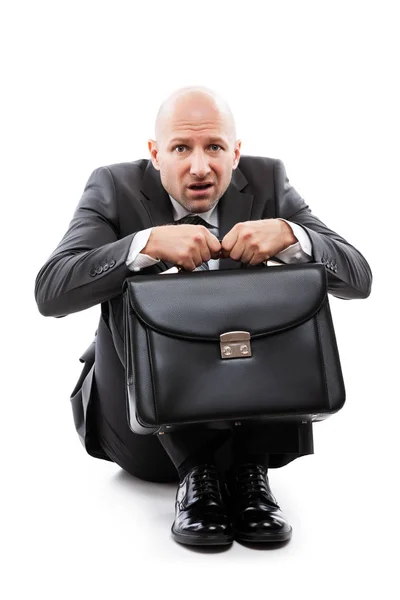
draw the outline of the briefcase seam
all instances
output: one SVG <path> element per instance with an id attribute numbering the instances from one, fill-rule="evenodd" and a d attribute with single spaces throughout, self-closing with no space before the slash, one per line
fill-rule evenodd
<path id="1" fill-rule="evenodd" d="M 153 364 L 153 360 L 151 340 L 150 340 L 148 327 L 145 327 L 147 342 L 149 360 L 151 373 L 151 381 L 153 396 L 153 403 L 154 407 L 155 419 L 156 423 L 158 423 L 158 417 L 157 400 L 155 386 L 155 373 Z"/>
<path id="2" fill-rule="evenodd" d="M 170 426 L 193 425 L 201 423 L 228 422 L 232 422 L 232 426 L 236 422 L 262 418 L 261 419 L 266 421 L 275 420 L 286 420 L 290 421 L 295 420 L 301 420 L 306 417 L 307 419 L 311 421 L 312 414 L 308 411 L 292 411 L 289 416 L 287 413 L 275 413 L 272 415 L 261 415 L 258 413 L 250 415 L 246 415 L 245 417 L 238 415 L 227 418 L 215 419 L 211 421 L 208 419 L 175 422 L 173 421 L 165 422 L 160 426 L 164 429 Z M 328 416 L 337 412 L 337 410 L 327 410 L 322 413 L 317 413 Z"/>
<path id="3" fill-rule="evenodd" d="M 335 358 L 337 362 L 338 371 L 340 378 L 340 385 L 343 389 L 344 397 L 345 399 L 346 392 L 345 387 L 341 365 L 340 356 L 338 347 L 336 335 L 334 327 L 333 322 L 329 301 L 327 301 L 326 305 L 326 309 L 328 317 L 327 319 L 327 323 L 330 333 L 332 337 L 332 350 Z M 343 400 L 342 407 L 343 405 L 345 400 Z M 340 409 L 335 410 L 341 410 Z"/>
<path id="4" fill-rule="evenodd" d="M 218 342 L 220 341 L 219 335 L 212 337 L 205 337 L 198 335 L 190 335 L 173 332 L 157 325 L 155 325 L 143 316 L 142 312 L 135 301 L 134 294 L 130 284 L 133 283 L 128 280 L 127 285 L 128 301 L 137 318 L 147 327 L 164 335 L 175 338 L 188 340 Z M 327 291 L 326 286 L 321 300 L 312 313 L 301 319 L 295 320 L 289 324 L 272 331 L 251 334 L 253 339 L 259 338 L 284 331 L 302 324 L 311 319 L 320 311 L 327 297 Z M 323 273 L 326 281 L 326 274 L 324 270 Z"/>
<path id="5" fill-rule="evenodd" d="M 331 400 L 329 390 L 325 365 L 325 360 L 322 343 L 320 331 L 319 312 L 315 315 L 316 321 L 317 331 L 318 345 L 320 352 L 321 359 L 322 365 L 322 371 L 325 387 L 326 393 L 327 395 L 329 408 L 331 408 Z"/>
<path id="6" fill-rule="evenodd" d="M 136 311 L 133 305 L 133 312 L 146 328 L 149 328 L 161 334 L 169 337 L 193 341 L 214 342 L 220 342 L 220 337 L 204 337 L 181 334 L 181 333 L 172 332 L 148 322 Z M 300 320 L 292 322 L 290 324 L 272 331 L 257 333 L 255 334 L 251 332 L 251 338 L 256 339 L 282 332 L 301 325 L 315 317 L 321 309 L 326 299 L 326 293 L 322 301 L 314 313 L 305 317 Z"/>

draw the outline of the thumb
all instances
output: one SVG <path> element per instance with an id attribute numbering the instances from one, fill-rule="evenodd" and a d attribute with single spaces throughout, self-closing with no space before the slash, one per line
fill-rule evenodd
<path id="1" fill-rule="evenodd" d="M 221 243 L 222 249 L 222 251 L 227 251 L 228 253 L 231 251 L 235 244 L 237 240 L 238 235 L 237 232 L 237 228 L 236 230 L 234 226 L 224 237 Z"/>

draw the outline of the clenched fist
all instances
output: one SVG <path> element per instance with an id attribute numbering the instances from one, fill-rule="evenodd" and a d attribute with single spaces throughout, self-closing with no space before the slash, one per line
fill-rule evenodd
<path id="1" fill-rule="evenodd" d="M 280 219 L 263 219 L 265 220 L 249 221 L 238 223 L 226 234 L 222 241 L 221 259 L 229 257 L 235 260 L 252 265 L 257 265 L 268 259 L 298 241 L 294 235 L 290 226 L 284 221 Z"/>
<path id="2" fill-rule="evenodd" d="M 219 240 L 205 227 L 201 225 L 181 224 L 183 225 L 170 225 L 155 227 L 152 231 L 145 247 L 141 252 L 157 259 L 161 259 L 180 266 L 187 271 L 192 271 L 206 261 L 219 258 L 221 247 Z"/>

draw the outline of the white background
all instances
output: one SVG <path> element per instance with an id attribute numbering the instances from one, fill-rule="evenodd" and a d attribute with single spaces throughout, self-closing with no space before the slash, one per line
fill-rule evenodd
<path id="1" fill-rule="evenodd" d="M 294 2 L 214 1 L 120 2 L 37 2 L 3 3 L 0 30 L 2 71 L 1 120 L 2 297 L 1 494 L 2 598 L 104 599 L 138 596 L 196 598 L 251 594 L 288 598 L 398 597 L 399 476 L 398 287 L 398 84 L 399 25 L 394 2 Z M 99 315 L 99 306 L 58 320 L 40 316 L 33 295 L 35 276 L 65 233 L 86 181 L 96 166 L 147 157 L 147 139 L 153 136 L 154 117 L 161 101 L 175 88 L 196 83 L 219 90 L 234 111 L 243 153 L 282 158 L 290 180 L 318 217 L 356 246 L 368 258 L 374 274 L 373 295 L 366 301 L 331 301 L 347 390 L 347 403 L 341 412 L 314 427 L 315 454 L 270 472 L 271 486 L 294 529 L 292 541 L 282 548 L 257 550 L 234 544 L 227 552 L 202 551 L 177 545 L 170 537 L 176 486 L 145 483 L 123 473 L 116 465 L 88 457 L 75 434 L 69 397 L 83 365 L 77 360 L 93 338 Z"/>

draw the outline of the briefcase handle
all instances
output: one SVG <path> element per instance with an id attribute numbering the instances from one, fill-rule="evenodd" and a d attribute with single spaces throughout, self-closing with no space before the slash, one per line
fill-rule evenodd
<path id="1" fill-rule="evenodd" d="M 279 259 L 275 257 L 270 257 L 269 259 L 264 261 L 258 265 L 242 264 L 241 267 L 244 268 L 252 268 L 250 269 L 268 267 L 268 263 L 267 265 L 268 260 L 273 260 L 278 263 L 282 264 L 286 264 L 284 262 Z M 181 272 L 186 273 L 192 271 L 187 271 L 184 269 L 179 265 L 175 265 L 175 267 L 178 271 L 179 273 Z M 222 240 L 219 240 L 220 243 L 222 243 Z M 225 259 L 221 259 L 219 260 L 223 260 Z"/>
<path id="2" fill-rule="evenodd" d="M 286 263 L 275 257 L 271 257 L 271 258 L 257 265 L 253 265 L 247 264 L 242 263 L 241 268 L 250 269 L 255 269 L 266 268 L 270 269 L 272 265 L 268 265 L 268 261 L 271 261 L 275 262 L 278 265 L 285 265 Z M 175 267 L 179 273 L 188 273 L 192 271 L 187 271 L 181 267 L 177 265 L 175 265 Z"/>
<path id="3" fill-rule="evenodd" d="M 241 268 L 245 268 L 256 269 L 262 268 L 269 267 L 268 261 L 272 261 L 279 265 L 280 264 L 284 265 L 285 263 L 281 260 L 273 256 L 268 259 L 257 265 L 241 264 Z M 179 265 L 175 264 L 170 268 L 166 271 L 162 271 L 161 274 L 174 272 L 175 273 L 188 273 L 193 271 L 187 271 Z M 222 244 L 222 239 L 218 241 Z M 219 260 L 224 260 L 223 258 Z"/>
<path id="4" fill-rule="evenodd" d="M 241 268 L 252 269 L 267 268 L 271 268 L 267 265 L 267 261 L 263 261 L 263 262 L 257 265 L 244 264 L 244 262 L 241 266 Z M 176 264 L 173 268 L 175 267 L 177 269 L 178 273 L 188 273 L 193 271 L 188 271 L 184 269 L 180 266 Z"/>

